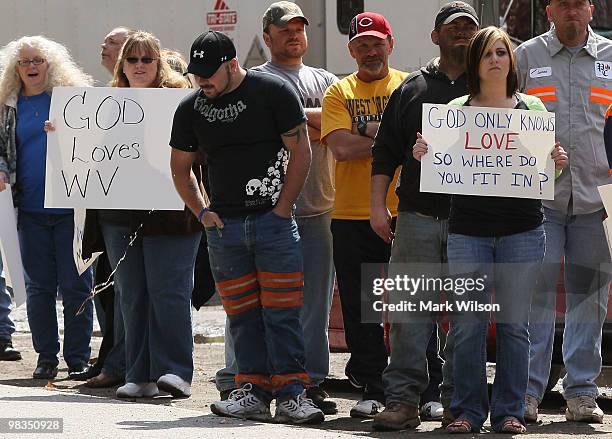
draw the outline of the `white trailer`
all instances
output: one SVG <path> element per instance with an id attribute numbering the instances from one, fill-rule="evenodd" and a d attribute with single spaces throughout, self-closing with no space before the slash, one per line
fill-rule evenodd
<path id="1" fill-rule="evenodd" d="M 109 75 L 100 65 L 100 44 L 110 29 L 121 25 L 150 31 L 158 37 L 164 46 L 187 54 L 191 43 L 198 34 L 209 29 L 218 29 L 230 35 L 235 41 L 241 63 L 248 67 L 262 63 L 270 56 L 261 36 L 263 14 L 273 0 L 111 0 L 0 0 L 0 46 L 23 35 L 44 35 L 67 46 L 80 65 L 101 84 L 108 83 Z M 323 67 L 339 76 L 354 72 L 355 66 L 346 49 L 348 26 L 353 15 L 364 10 L 380 12 L 389 19 L 395 36 L 396 46 L 390 62 L 395 68 L 410 71 L 421 66 L 437 53 L 437 48 L 431 43 L 430 35 L 437 10 L 449 0 L 295 0 L 309 19 L 308 35 L 310 46 L 305 58 L 306 64 Z M 499 24 L 506 21 L 517 42 L 544 31 L 547 25 L 544 11 L 546 0 L 467 0 L 479 13 L 482 24 Z M 607 36 L 612 33 L 612 0 L 595 0 L 597 13 L 592 25 Z"/>
<path id="2" fill-rule="evenodd" d="M 219 29 L 230 35 L 236 43 L 239 59 L 247 68 L 265 61 L 269 55 L 261 36 L 263 13 L 274 0 L 180 0 L 173 2 L 158 0 L 1 0 L 0 5 L 0 45 L 25 35 L 44 35 L 67 46 L 80 65 L 102 85 L 110 79 L 108 74 L 100 65 L 100 44 L 109 30 L 121 25 L 150 31 L 158 37 L 164 47 L 176 49 L 186 54 L 194 37 L 207 29 Z M 390 20 L 397 44 L 390 63 L 398 69 L 412 70 L 427 62 L 437 52 L 429 37 L 437 10 L 447 0 L 297 0 L 309 19 L 308 35 L 310 47 L 305 61 L 310 65 L 323 67 L 340 75 L 348 74 L 356 68 L 346 49 L 348 24 L 353 11 L 370 10 L 382 13 Z"/>

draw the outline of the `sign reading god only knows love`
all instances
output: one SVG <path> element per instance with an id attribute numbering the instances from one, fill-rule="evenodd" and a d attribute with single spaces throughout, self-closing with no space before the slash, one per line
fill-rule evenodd
<path id="1" fill-rule="evenodd" d="M 45 207 L 63 208 L 138 209 L 182 210 L 184 206 L 173 185 L 170 169 L 170 153 L 169 140 L 174 112 L 180 100 L 193 90 L 185 89 L 132 88 L 88 88 L 60 87 L 54 89 L 50 109 L 50 118 L 56 129 L 47 135 L 47 150 L 45 200 Z"/>
<path id="2" fill-rule="evenodd" d="M 424 138 L 429 146 L 428 152 L 422 159 L 420 190 L 424 192 L 543 199 L 554 199 L 555 164 L 550 155 L 555 143 L 555 118 L 553 113 L 523 110 L 424 104 L 422 125 Z"/>

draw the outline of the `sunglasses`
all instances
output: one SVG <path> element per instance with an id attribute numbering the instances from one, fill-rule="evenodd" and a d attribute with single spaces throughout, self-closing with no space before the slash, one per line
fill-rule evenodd
<path id="1" fill-rule="evenodd" d="M 36 58 L 32 59 L 21 59 L 17 61 L 18 65 L 23 67 L 27 67 L 31 64 L 36 65 L 40 65 L 44 63 L 46 59 L 40 58 Z"/>
<path id="2" fill-rule="evenodd" d="M 156 58 L 148 57 L 140 57 L 142 58 L 136 57 L 127 57 L 126 56 L 125 61 L 130 64 L 138 64 L 136 63 L 141 62 L 144 64 L 151 64 L 152 62 L 157 60 Z"/>

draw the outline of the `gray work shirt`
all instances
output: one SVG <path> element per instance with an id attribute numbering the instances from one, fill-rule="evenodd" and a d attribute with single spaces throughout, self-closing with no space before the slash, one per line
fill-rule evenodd
<path id="1" fill-rule="evenodd" d="M 296 217 L 306 217 L 320 215 L 331 211 L 333 207 L 335 194 L 334 181 L 334 175 L 335 163 L 330 149 L 323 146 L 317 141 L 311 141 L 312 157 L 310 170 L 303 189 L 296 202 Z M 268 62 L 252 69 L 277 75 L 292 84 L 301 98 L 304 108 L 320 108 L 325 90 L 332 84 L 338 80 L 336 76 L 320 68 L 315 68 L 303 65 L 287 66 Z"/>
<path id="2" fill-rule="evenodd" d="M 603 135 L 606 108 L 612 103 L 612 41 L 595 34 L 589 26 L 587 43 L 574 55 L 560 43 L 553 27 L 550 31 L 521 44 L 515 51 L 519 73 L 519 88 L 525 93 L 540 97 L 549 111 L 555 113 L 556 127 L 556 138 L 568 153 L 570 163 L 555 183 L 555 200 L 543 200 L 543 206 L 570 214 L 587 214 L 603 209 L 597 186 L 612 183 L 605 150 Z"/>

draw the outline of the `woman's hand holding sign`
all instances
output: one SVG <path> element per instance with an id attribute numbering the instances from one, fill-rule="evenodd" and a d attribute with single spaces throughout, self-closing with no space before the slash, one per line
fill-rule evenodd
<path id="1" fill-rule="evenodd" d="M 421 161 L 422 156 L 423 156 L 427 153 L 428 149 L 428 144 L 419 132 L 417 132 L 417 139 L 415 144 L 413 147 L 413 156 L 416 160 Z"/>

